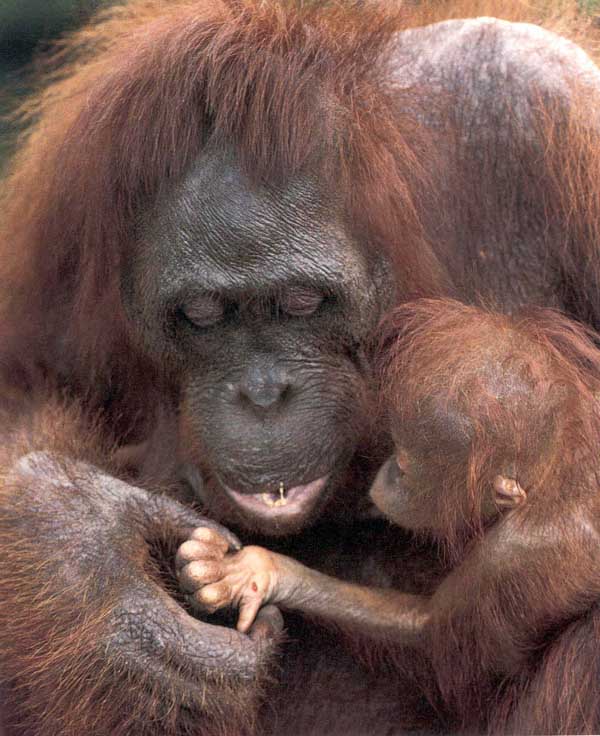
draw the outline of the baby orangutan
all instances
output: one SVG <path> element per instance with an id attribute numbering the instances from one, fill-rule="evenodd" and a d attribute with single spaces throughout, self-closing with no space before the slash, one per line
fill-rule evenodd
<path id="1" fill-rule="evenodd" d="M 209 529 L 199 529 L 180 547 L 177 560 L 181 582 L 204 610 L 236 605 L 240 610 L 238 630 L 247 631 L 260 607 L 269 602 L 322 619 L 362 636 L 419 647 L 432 663 L 444 699 L 464 704 L 495 676 L 517 675 L 552 633 L 587 611 L 600 596 L 600 416 L 597 399 L 600 394 L 600 355 L 585 329 L 551 310 L 534 309 L 511 317 L 491 313 L 453 301 L 423 300 L 396 310 L 390 321 L 390 347 L 383 384 L 396 451 L 380 470 L 369 493 L 376 506 L 395 524 L 437 537 L 452 563 L 452 569 L 431 597 L 355 585 L 326 576 L 291 559 L 253 545 L 231 554 L 226 541 Z"/>
<path id="2" fill-rule="evenodd" d="M 193 532 L 189 540 L 181 545 L 177 558 L 181 579 L 202 609 L 209 612 L 225 607 L 234 607 L 240 610 L 236 629 L 245 634 L 252 625 L 260 608 L 270 602 L 282 608 L 320 617 L 342 625 L 359 627 L 361 633 L 382 634 L 395 639 L 397 623 L 396 615 L 403 613 L 397 602 L 410 604 L 409 597 L 399 597 L 387 590 L 352 585 L 310 569 L 290 558 L 257 546 L 248 546 L 236 553 L 229 553 L 229 543 L 212 529 L 200 527 Z M 494 479 L 489 496 L 489 510 L 511 509 L 521 504 L 527 496 L 516 480 L 499 475 Z M 396 462 L 392 458 L 383 467 L 371 489 L 371 494 L 377 493 L 380 509 L 386 512 L 386 504 L 395 505 L 391 498 L 399 486 L 400 474 Z M 404 613 L 412 613 L 413 606 L 409 605 Z"/>

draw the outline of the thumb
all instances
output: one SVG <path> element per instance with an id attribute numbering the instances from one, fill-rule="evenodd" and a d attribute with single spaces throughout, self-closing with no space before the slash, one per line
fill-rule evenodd
<path id="1" fill-rule="evenodd" d="M 148 520 L 153 528 L 154 533 L 166 538 L 175 538 L 178 543 L 185 541 L 196 527 L 207 527 L 216 531 L 228 542 L 230 551 L 239 551 L 242 546 L 238 538 L 226 528 L 217 522 L 200 514 L 193 509 L 186 506 L 164 494 L 158 494 L 151 497 L 151 509 L 148 514 Z"/>
<path id="2" fill-rule="evenodd" d="M 283 617 L 278 607 L 270 604 L 260 609 L 252 626 L 247 635 L 255 642 L 269 644 L 280 638 L 284 627 Z"/>

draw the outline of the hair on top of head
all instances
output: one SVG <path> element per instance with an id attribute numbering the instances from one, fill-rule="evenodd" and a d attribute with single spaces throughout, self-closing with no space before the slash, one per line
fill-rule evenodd
<path id="1" fill-rule="evenodd" d="M 398 3 L 284 3 L 256 0 L 134 0 L 100 13 L 93 24 L 63 41 L 48 60 L 49 70 L 56 62 L 67 63 L 46 75 L 47 85 L 22 109 L 30 124 L 3 190 L 0 253 L 2 276 L 11 286 L 1 306 L 7 312 L 18 307 L 28 327 L 16 340 L 30 339 L 32 352 L 40 335 L 67 334 L 61 345 L 64 352 L 70 344 L 77 354 L 93 353 L 97 373 L 100 363 L 132 363 L 126 347 L 114 347 L 124 330 L 119 297 L 119 273 L 123 251 L 133 247 L 136 216 L 163 191 L 173 186 L 208 142 L 232 148 L 250 181 L 281 182 L 300 174 L 314 177 L 345 200 L 348 222 L 364 236 L 398 254 L 392 243 L 402 231 L 403 242 L 422 237 L 413 200 L 421 167 L 411 139 L 418 137 L 421 152 L 424 135 L 403 111 L 403 98 L 412 92 L 388 89 L 388 55 L 394 35 L 403 25 L 403 12 Z M 400 269 L 407 293 L 430 294 L 439 274 L 434 258 L 424 245 L 406 249 L 407 268 Z M 110 331 L 100 323 L 111 315 Z"/>
<path id="2" fill-rule="evenodd" d="M 552 309 L 531 307 L 522 308 L 510 316 L 450 299 L 423 299 L 397 307 L 384 321 L 386 393 L 383 398 L 400 409 L 405 400 L 416 401 L 440 392 L 455 401 L 466 382 L 493 383 L 497 377 L 506 379 L 517 373 L 523 381 L 498 387 L 497 397 L 533 390 L 539 382 L 544 389 L 549 381 L 592 393 L 600 390 L 600 357 L 596 346 L 597 334 L 592 330 Z"/>
<path id="3" fill-rule="evenodd" d="M 460 416 L 467 435 L 467 480 L 463 468 L 461 486 L 476 504 L 483 496 L 482 485 L 510 465 L 530 484 L 534 467 L 537 474 L 531 497 L 541 486 L 546 500 L 554 493 L 576 492 L 578 473 L 585 475 L 595 472 L 600 445 L 600 359 L 595 332 L 551 309 L 527 308 L 509 316 L 452 300 L 424 299 L 399 307 L 387 318 L 384 329 L 386 349 L 382 373 L 381 401 L 401 435 L 421 434 L 439 449 L 440 440 L 431 426 L 458 432 L 457 421 L 438 422 L 439 416 Z M 419 430 L 420 422 L 429 427 L 430 437 L 424 429 Z"/>

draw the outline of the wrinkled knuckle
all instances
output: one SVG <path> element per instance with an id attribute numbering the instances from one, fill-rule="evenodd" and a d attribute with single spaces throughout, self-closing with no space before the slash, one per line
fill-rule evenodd
<path id="1" fill-rule="evenodd" d="M 192 560 L 200 556 L 201 552 L 196 543 L 192 540 L 188 540 L 180 545 L 177 555 L 179 559 L 184 560 Z"/>
<path id="2" fill-rule="evenodd" d="M 218 606 L 228 602 L 231 596 L 231 591 L 230 587 L 227 583 L 221 582 L 221 583 L 205 587 L 196 593 L 196 599 L 202 604 L 206 606 L 218 607 Z"/>
<path id="3" fill-rule="evenodd" d="M 197 527 L 192 534 L 192 538 L 200 542 L 211 545 L 219 545 L 227 547 L 228 545 L 227 541 L 217 532 L 215 530 L 208 527 Z"/>
<path id="4" fill-rule="evenodd" d="M 40 486 L 44 487 L 44 497 L 46 501 L 52 496 L 54 502 L 61 506 L 65 488 L 71 489 L 73 484 L 66 470 L 66 462 L 61 460 L 60 456 L 42 451 L 33 451 L 21 456 L 7 468 L 5 475 L 5 484 L 9 486 L 14 485 L 19 487 L 26 493 L 36 490 L 36 494 L 32 496 L 32 503 L 41 506 L 38 500 Z"/>

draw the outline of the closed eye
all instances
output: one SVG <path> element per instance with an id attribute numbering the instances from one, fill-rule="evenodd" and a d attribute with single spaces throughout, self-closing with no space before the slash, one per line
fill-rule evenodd
<path id="1" fill-rule="evenodd" d="M 319 310 L 323 303 L 325 296 L 319 291 L 302 287 L 290 287 L 279 297 L 279 307 L 281 311 L 289 316 L 296 317 L 301 317 L 310 316 Z"/>
<path id="2" fill-rule="evenodd" d="M 182 305 L 180 310 L 185 319 L 194 326 L 200 328 L 206 328 L 217 324 L 223 319 L 225 311 L 225 306 L 222 300 L 215 294 L 205 294 L 192 297 Z"/>
<path id="3" fill-rule="evenodd" d="M 388 485 L 392 486 L 397 485 L 401 481 L 405 474 L 404 470 L 399 466 L 395 458 L 392 457 L 389 461 L 388 465 L 386 481 Z"/>

